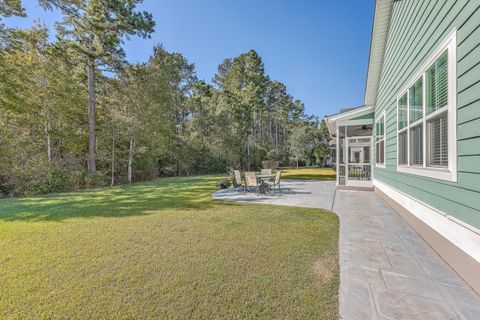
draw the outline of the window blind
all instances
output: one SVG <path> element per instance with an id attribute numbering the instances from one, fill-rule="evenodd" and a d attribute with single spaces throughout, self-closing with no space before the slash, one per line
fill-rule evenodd
<path id="1" fill-rule="evenodd" d="M 399 149 L 399 153 L 398 157 L 399 157 L 398 161 L 400 165 L 404 165 L 408 164 L 407 161 L 408 156 L 407 131 L 403 131 L 405 132 L 400 133 L 398 137 Z"/>
<path id="2" fill-rule="evenodd" d="M 410 114 L 410 123 L 413 123 L 418 120 L 422 118 L 423 114 L 423 80 L 421 77 L 409 90 L 409 94 L 410 102 L 409 106 Z"/>
<path id="3" fill-rule="evenodd" d="M 410 149 L 411 165 L 423 165 L 423 127 L 424 126 L 420 125 L 414 127 L 410 129 Z"/>
<path id="4" fill-rule="evenodd" d="M 430 141 L 429 151 L 430 165 L 437 166 L 448 166 L 448 117 L 446 112 L 442 116 L 433 119 L 428 122 Z"/>
<path id="5" fill-rule="evenodd" d="M 377 164 L 381 164 L 381 165 L 385 164 L 385 116 L 383 115 L 382 117 L 377 120 L 376 120 L 375 124 L 376 130 L 375 144 L 376 148 L 375 150 L 376 156 L 375 155 L 376 162 Z"/>
<path id="6" fill-rule="evenodd" d="M 426 78 L 427 84 L 426 83 L 427 110 L 427 114 L 433 113 L 435 111 L 442 108 L 448 104 L 448 54 L 446 51 L 440 58 L 436 60 L 434 64 L 427 70 L 426 74 Z"/>
<path id="7" fill-rule="evenodd" d="M 398 129 L 401 129 L 406 127 L 407 125 L 407 112 L 408 108 L 407 99 L 407 94 L 406 94 L 399 99 L 398 108 Z"/>
<path id="8" fill-rule="evenodd" d="M 378 156 L 378 163 L 380 164 L 384 164 L 385 162 L 385 143 L 383 139 L 381 142 L 380 141 L 377 148 Z"/>

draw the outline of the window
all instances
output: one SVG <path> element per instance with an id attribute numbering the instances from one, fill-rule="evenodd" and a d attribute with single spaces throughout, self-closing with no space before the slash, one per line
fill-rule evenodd
<path id="1" fill-rule="evenodd" d="M 397 99 L 397 167 L 399 171 L 447 180 L 456 181 L 456 138 L 454 129 L 456 125 L 456 30 L 454 30 L 447 39 L 420 70 L 409 85 L 402 92 Z"/>
<path id="2" fill-rule="evenodd" d="M 431 166 L 448 167 L 448 54 L 446 51 L 426 73 L 427 84 L 426 89 L 426 95 L 427 101 L 426 108 L 428 116 L 427 127 L 428 125 L 428 135 L 429 139 L 428 144 L 428 154 L 429 156 L 427 164 Z"/>
<path id="3" fill-rule="evenodd" d="M 385 167 L 385 155 L 386 151 L 385 146 L 385 113 L 383 113 L 382 116 L 375 120 L 375 160 L 377 166 L 381 167 Z"/>

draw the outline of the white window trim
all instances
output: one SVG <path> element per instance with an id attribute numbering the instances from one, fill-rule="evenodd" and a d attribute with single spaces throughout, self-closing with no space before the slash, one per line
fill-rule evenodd
<path id="1" fill-rule="evenodd" d="M 457 182 L 457 121 L 456 117 L 457 95 L 457 74 L 456 70 L 457 66 L 457 42 L 456 38 L 457 30 L 455 27 L 438 48 L 422 66 L 412 79 L 403 89 L 397 97 L 397 171 L 437 179 Z M 427 167 L 426 120 L 434 114 L 426 115 L 426 105 L 425 88 L 426 84 L 425 73 L 438 58 L 448 50 L 448 104 L 447 108 L 448 116 L 448 168 L 443 168 Z M 407 129 L 407 139 L 408 143 L 407 154 L 407 162 L 410 163 L 410 122 L 409 124 L 410 113 L 407 109 L 407 128 L 398 129 L 399 123 L 398 103 L 400 98 L 407 92 L 407 102 L 409 105 L 409 88 L 413 86 L 423 76 L 423 136 L 424 140 L 423 147 L 423 167 L 404 165 L 399 164 L 399 132 Z"/>
<path id="2" fill-rule="evenodd" d="M 384 111 L 375 119 L 374 124 L 375 132 L 373 144 L 375 147 L 374 159 L 375 167 L 382 168 L 386 168 L 386 155 L 387 145 L 386 140 L 387 142 L 386 135 L 386 112 Z M 377 138 L 376 125 L 379 121 L 380 123 L 382 116 L 383 118 L 383 128 L 384 132 L 383 136 L 384 146 L 384 162 L 382 163 L 377 163 L 377 156 L 376 158 L 377 152 L 377 145 L 376 136 Z"/>

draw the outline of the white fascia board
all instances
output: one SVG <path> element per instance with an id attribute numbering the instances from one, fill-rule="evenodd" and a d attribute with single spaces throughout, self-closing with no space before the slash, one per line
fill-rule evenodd
<path id="1" fill-rule="evenodd" d="M 384 58 L 388 37 L 391 22 L 394 0 L 376 0 L 375 4 L 374 21 L 373 21 L 371 38 L 369 59 L 368 64 L 368 69 L 365 90 L 365 97 L 364 104 L 368 106 L 372 106 L 376 104 L 377 95 L 384 62 Z"/>
<path id="2" fill-rule="evenodd" d="M 358 117 L 375 111 L 373 106 L 366 106 L 364 107 L 358 108 L 334 115 L 329 117 L 325 117 L 324 119 L 326 123 L 327 127 L 329 131 L 332 136 L 336 133 L 337 123 L 341 123 L 341 121 L 357 121 L 355 120 L 349 120 L 353 117 Z M 369 119 L 359 119 L 359 121 L 367 121 L 360 124 L 369 124 L 374 122 L 369 122 L 368 123 Z"/>

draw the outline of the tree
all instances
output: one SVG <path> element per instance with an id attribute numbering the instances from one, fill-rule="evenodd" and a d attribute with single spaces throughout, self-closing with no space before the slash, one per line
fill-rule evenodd
<path id="1" fill-rule="evenodd" d="M 148 179 L 161 175 L 185 175 L 204 173 L 222 172 L 229 166 L 246 169 L 258 169 L 264 160 L 276 160 L 287 166 L 289 159 L 310 161 L 315 146 L 322 141 L 317 120 L 305 115 L 303 103 L 290 95 L 285 85 L 269 78 L 264 69 L 261 57 L 253 50 L 243 53 L 220 64 L 212 84 L 197 79 L 194 66 L 180 53 L 169 52 L 161 46 L 155 46 L 151 57 L 144 63 L 133 64 L 123 61 L 123 54 L 117 54 L 108 43 L 109 39 L 100 38 L 101 30 L 91 30 L 92 26 L 102 23 L 102 9 L 99 18 L 94 17 L 90 5 L 107 4 L 101 1 L 52 1 L 69 11 L 59 28 L 59 36 L 53 44 L 49 41 L 47 29 L 42 24 L 26 30 L 7 28 L 5 45 L 0 47 L 0 161 L 0 195 L 26 195 L 75 190 L 87 187 L 103 186 Z M 92 87 L 94 112 L 95 162 L 96 175 L 91 175 L 85 168 L 85 147 L 91 137 L 92 127 L 85 125 L 84 105 L 91 107 Z M 95 51 L 90 55 L 85 41 L 89 41 L 89 31 L 93 32 Z M 88 72 L 93 55 L 93 74 Z M 104 68 L 109 68 L 116 73 L 103 73 Z M 87 79 L 95 80 L 90 88 Z"/>
<path id="2" fill-rule="evenodd" d="M 298 170 L 300 160 L 306 160 L 308 156 L 308 153 L 310 149 L 311 140 L 311 136 L 309 135 L 307 125 L 302 122 L 297 122 L 292 127 L 291 132 L 288 138 L 288 143 L 289 151 L 291 155 L 291 159 L 296 162 L 296 166 Z"/>
<path id="3" fill-rule="evenodd" d="M 0 68 L 0 79 L 7 79 L 0 82 L 0 142 L 2 149 L 0 156 L 0 170 L 3 174 L 0 178 L 1 193 L 28 194 L 61 191 L 69 184 L 65 175 L 67 171 L 71 176 L 78 174 L 76 157 L 83 154 L 79 148 L 84 145 L 78 128 L 82 123 L 82 117 L 77 111 L 81 103 L 86 100 L 82 95 L 81 87 L 78 86 L 79 77 L 75 65 L 63 56 L 61 57 L 48 40 L 47 30 L 40 25 L 27 30 L 12 30 L 10 35 L 15 37 L 16 46 L 1 51 Z"/>
<path id="4" fill-rule="evenodd" d="M 1 20 L 2 17 L 22 16 L 23 18 L 26 14 L 24 9 L 21 4 L 21 0 L 0 0 L 0 47 L 4 47 L 7 40 L 8 42 L 8 30 Z"/>
<path id="5" fill-rule="evenodd" d="M 329 155 L 329 151 L 327 147 L 324 143 L 320 143 L 315 146 L 314 153 L 318 165 L 324 167 L 328 156 Z"/>
<path id="6" fill-rule="evenodd" d="M 314 147 L 312 150 L 312 156 L 314 157 L 317 164 L 322 167 L 326 165 L 326 162 L 330 154 L 329 149 L 329 142 L 331 138 L 329 133 L 328 128 L 324 120 L 323 119 L 318 126 L 318 119 L 314 122 L 316 122 L 315 128 L 312 128 L 313 134 L 314 143 Z"/>
<path id="7" fill-rule="evenodd" d="M 58 24 L 58 36 L 60 40 L 58 45 L 65 47 L 79 55 L 86 67 L 87 73 L 88 108 L 88 149 L 87 164 L 89 174 L 96 173 L 96 106 L 97 102 L 95 88 L 98 67 L 105 66 L 117 69 L 124 58 L 125 54 L 121 47 L 124 37 L 135 35 L 145 38 L 153 32 L 154 22 L 151 14 L 144 12 L 136 12 L 135 8 L 143 0 L 39 0 L 46 9 L 58 8 L 64 16 L 63 21 Z"/>

